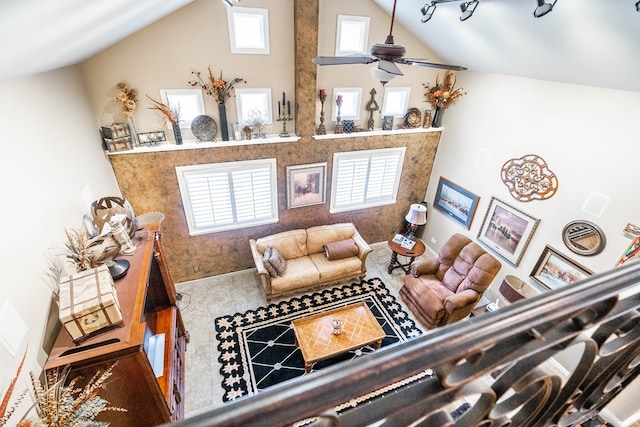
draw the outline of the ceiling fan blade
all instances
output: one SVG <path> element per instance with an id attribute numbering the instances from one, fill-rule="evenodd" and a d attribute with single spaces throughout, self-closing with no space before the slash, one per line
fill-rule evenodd
<path id="1" fill-rule="evenodd" d="M 312 62 L 318 65 L 337 65 L 360 64 L 368 64 L 379 60 L 379 58 L 373 56 L 367 55 L 351 55 L 347 56 L 321 56 L 313 58 Z"/>
<path id="2" fill-rule="evenodd" d="M 462 66 L 449 64 L 433 63 L 415 59 L 404 58 L 397 61 L 397 62 L 402 63 L 408 65 L 414 65 L 428 67 L 444 69 L 456 71 L 463 71 L 468 69 Z"/>
<path id="3" fill-rule="evenodd" d="M 403 74 L 399 68 L 393 62 L 386 60 L 380 60 L 380 63 L 378 64 L 378 68 L 390 74 L 401 76 L 403 75 Z"/>

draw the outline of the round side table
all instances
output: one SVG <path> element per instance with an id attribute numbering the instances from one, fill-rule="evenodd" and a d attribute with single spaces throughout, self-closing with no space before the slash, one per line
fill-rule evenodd
<path id="1" fill-rule="evenodd" d="M 388 273 L 391 274 L 394 269 L 401 268 L 407 275 L 409 272 L 409 267 L 416 257 L 421 256 L 425 251 L 425 245 L 419 238 L 415 238 L 415 244 L 411 250 L 403 247 L 398 243 L 393 241 L 393 235 L 388 240 L 388 245 L 392 252 L 390 263 L 388 267 Z M 398 256 L 408 257 L 410 262 L 403 264 L 398 260 Z"/>

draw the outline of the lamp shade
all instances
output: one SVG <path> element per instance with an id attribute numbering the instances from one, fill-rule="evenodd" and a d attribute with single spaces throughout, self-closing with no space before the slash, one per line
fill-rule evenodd
<path id="1" fill-rule="evenodd" d="M 416 225 L 422 225 L 426 223 L 426 217 L 427 209 L 424 205 L 418 204 L 412 204 L 408 213 L 405 218 L 408 223 Z"/>

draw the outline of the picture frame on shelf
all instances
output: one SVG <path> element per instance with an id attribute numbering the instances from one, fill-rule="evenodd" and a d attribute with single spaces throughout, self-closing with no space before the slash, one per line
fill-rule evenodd
<path id="1" fill-rule="evenodd" d="M 480 197 L 461 187 L 449 180 L 441 176 L 438 183 L 434 204 L 435 208 L 446 215 L 469 229 L 475 214 Z"/>
<path id="2" fill-rule="evenodd" d="M 394 116 L 392 115 L 385 115 L 387 116 L 383 116 L 382 129 L 383 130 L 393 130 L 393 124 Z"/>
<path id="3" fill-rule="evenodd" d="M 595 274 L 592 271 L 570 259 L 550 246 L 546 245 L 534 267 L 530 275 L 536 282 L 549 289 L 552 290 L 575 283 Z"/>
<path id="4" fill-rule="evenodd" d="M 326 201 L 326 176 L 327 162 L 321 163 L 292 166 L 286 167 L 287 185 L 287 200 L 289 209 L 318 204 L 324 204 Z"/>
<path id="5" fill-rule="evenodd" d="M 160 144 L 166 142 L 166 137 L 164 131 L 160 130 L 159 131 L 147 132 L 137 134 L 138 140 L 138 144 L 142 146 L 147 145 L 155 145 Z"/>
<path id="6" fill-rule="evenodd" d="M 514 266 L 518 265 L 540 220 L 516 208 L 509 205 L 493 196 L 491 200 L 478 235 L 478 240 L 484 245 L 501 257 Z"/>

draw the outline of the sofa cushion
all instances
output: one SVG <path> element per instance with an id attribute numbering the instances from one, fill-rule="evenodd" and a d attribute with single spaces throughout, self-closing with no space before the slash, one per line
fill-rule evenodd
<path id="1" fill-rule="evenodd" d="M 330 261 L 342 259 L 358 255 L 359 249 L 357 245 L 351 237 L 350 239 L 343 240 L 326 244 L 323 246 L 325 258 Z"/>
<path id="2" fill-rule="evenodd" d="M 275 294 L 286 292 L 298 288 L 311 286 L 319 283 L 320 277 L 318 271 L 309 257 L 302 257 L 298 258 L 287 260 L 286 275 L 277 277 L 271 279 L 271 283 L 272 293 Z"/>
<path id="3" fill-rule="evenodd" d="M 303 229 L 296 230 L 292 230 L 271 235 L 256 240 L 256 246 L 259 252 L 263 252 L 269 246 L 275 247 L 285 260 L 289 260 L 307 255 L 307 232 Z"/>
<path id="4" fill-rule="evenodd" d="M 269 263 L 276 271 L 278 276 L 283 276 L 286 266 L 286 262 L 281 255 L 277 249 L 272 247 L 271 253 L 269 259 Z"/>
<path id="5" fill-rule="evenodd" d="M 306 230 L 307 234 L 306 248 L 309 254 L 319 253 L 324 251 L 323 246 L 330 243 L 352 238 L 354 234 L 355 226 L 351 223 L 340 223 L 336 224 L 324 225 L 311 227 Z"/>
<path id="6" fill-rule="evenodd" d="M 268 272 L 271 277 L 277 277 L 278 275 L 276 270 L 272 265 L 270 261 L 270 259 L 272 252 L 272 247 L 270 246 L 265 249 L 263 256 L 263 263 L 265 268 Z"/>
<path id="7" fill-rule="evenodd" d="M 358 276 L 362 271 L 362 261 L 356 256 L 350 257 L 332 261 L 327 260 L 323 253 L 311 254 L 310 258 L 319 273 L 320 280 L 324 282 L 339 279 L 345 276 Z"/>

